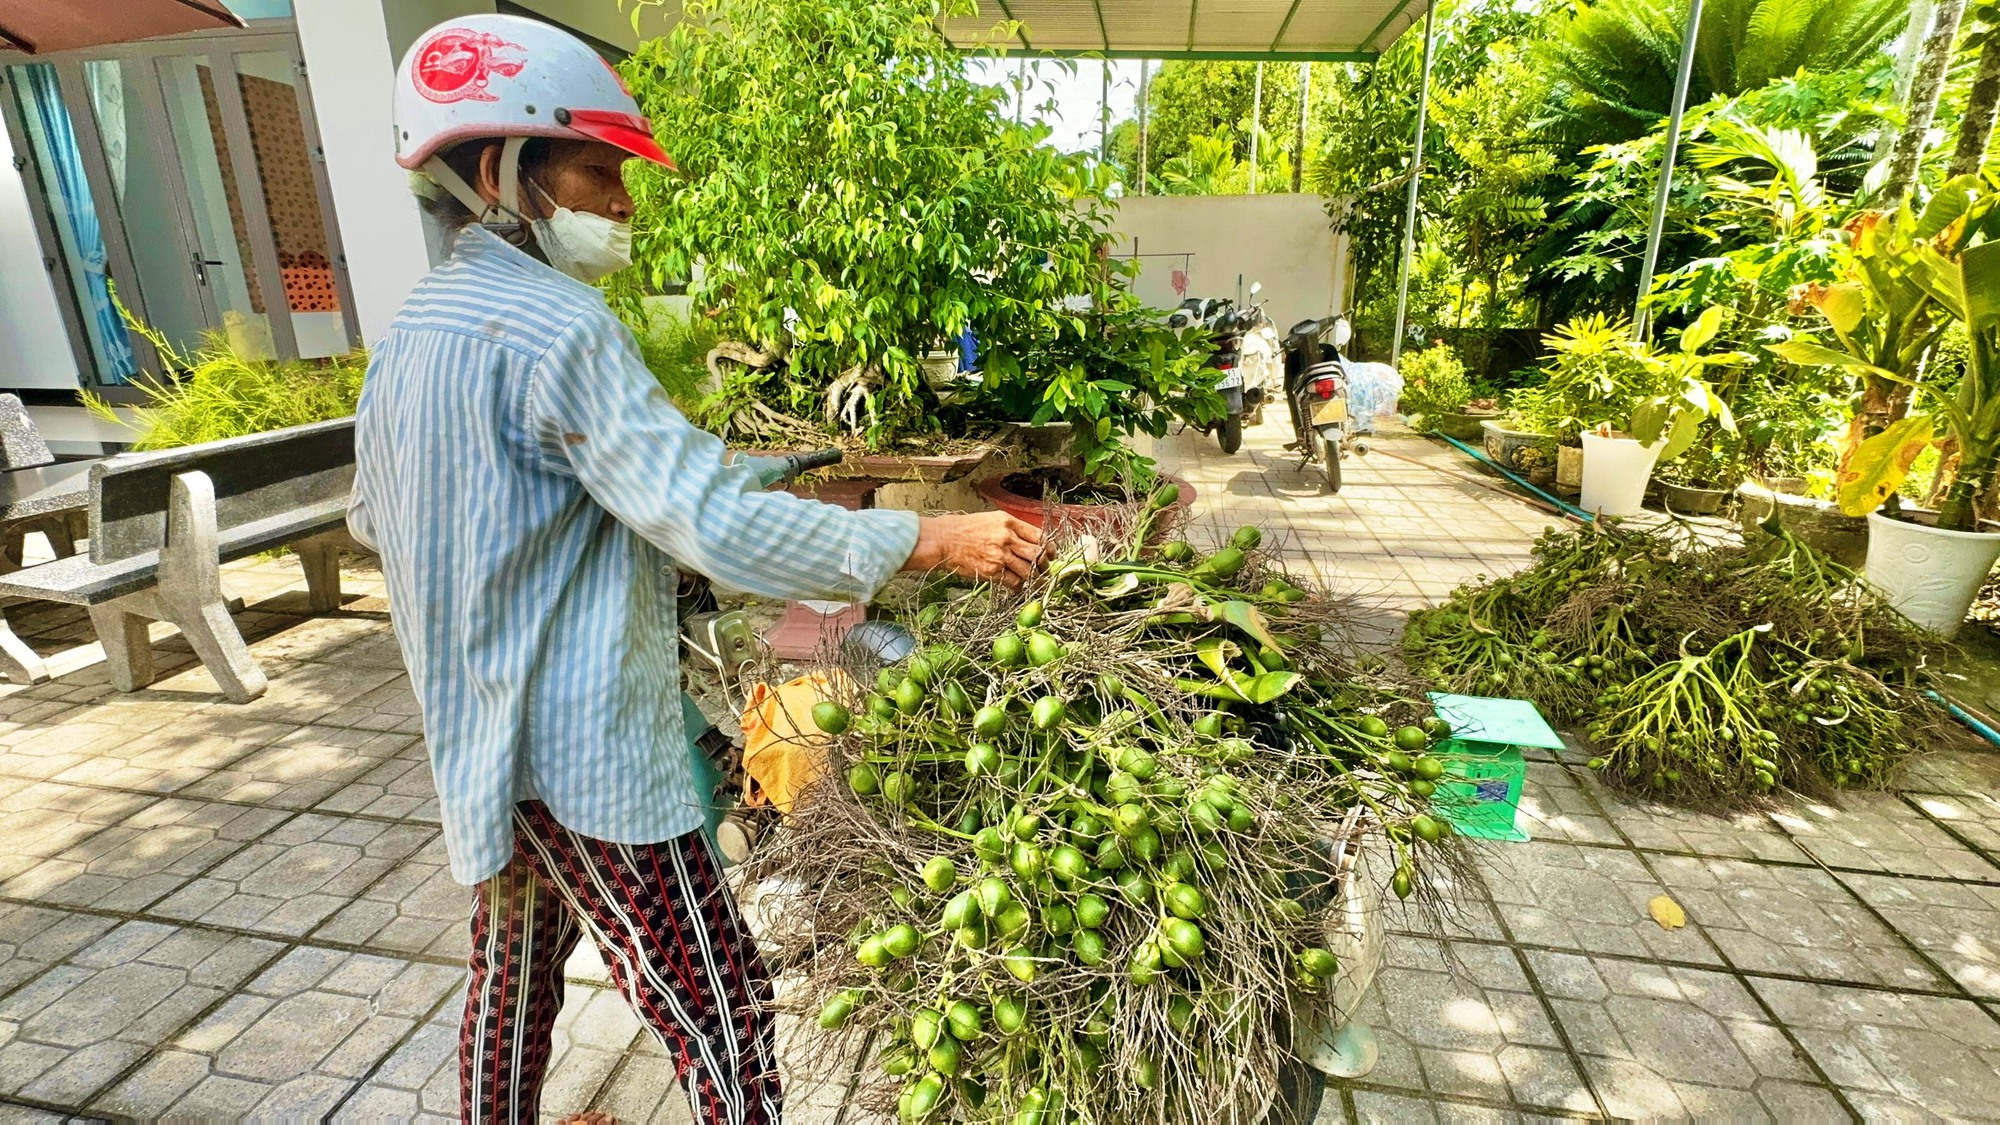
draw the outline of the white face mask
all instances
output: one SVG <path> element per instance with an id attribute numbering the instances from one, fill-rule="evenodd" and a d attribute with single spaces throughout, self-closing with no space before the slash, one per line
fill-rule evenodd
<path id="1" fill-rule="evenodd" d="M 531 225 L 536 242 L 552 268 L 586 283 L 593 283 L 632 264 L 631 249 L 632 232 L 629 223 L 620 223 L 604 216 L 557 206 L 547 192 L 535 186 L 552 213 L 549 218 L 533 220 Z"/>

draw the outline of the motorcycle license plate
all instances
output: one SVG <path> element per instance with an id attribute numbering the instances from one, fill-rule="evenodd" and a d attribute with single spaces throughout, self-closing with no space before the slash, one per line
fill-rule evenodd
<path id="1" fill-rule="evenodd" d="M 1243 386 L 1243 378 L 1240 371 L 1232 370 L 1225 373 L 1215 386 L 1217 390 L 1226 390 Z"/>
<path id="2" fill-rule="evenodd" d="M 1312 422 L 1316 426 L 1343 423 L 1348 419 L 1347 401 L 1343 398 L 1334 398 L 1323 403 L 1315 411 Z"/>

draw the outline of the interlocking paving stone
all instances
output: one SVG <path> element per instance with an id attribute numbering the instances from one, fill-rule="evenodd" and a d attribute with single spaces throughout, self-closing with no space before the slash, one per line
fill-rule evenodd
<path id="1" fill-rule="evenodd" d="M 377 667 L 346 667 L 318 663 L 260 659 L 270 681 L 264 696 L 245 704 L 232 705 L 232 713 L 246 719 L 280 721 L 297 725 L 314 723 L 402 675 L 399 670 Z M 197 664 L 157 682 L 154 690 L 183 692 L 199 696 L 211 696 L 220 693 L 211 674 Z"/>
<path id="2" fill-rule="evenodd" d="M 1809 857 L 1763 813 L 1755 811 L 1696 811 L 1648 803 L 1613 790 L 1593 776 L 1585 776 L 1581 784 L 1634 846 L 1647 850 L 1672 851 L 1719 857 L 1809 863 Z"/>
<path id="3" fill-rule="evenodd" d="M 126 922 L 0 1001 L 0 1095 L 11 1094 L 78 1106 L 125 1068 L 150 1054 L 187 1022 L 227 995 L 280 947 L 261 940 L 143 922 Z"/>
<path id="4" fill-rule="evenodd" d="M 1528 764 L 1520 803 L 1516 813 L 1516 826 L 1534 839 L 1613 844 L 1622 843 L 1612 824 L 1603 814 L 1587 792 L 1583 790 L 1564 768 L 1552 762 L 1533 761 Z"/>
<path id="5" fill-rule="evenodd" d="M 316 807 L 325 812 L 361 814 L 440 824 L 441 817 L 424 745 L 419 741 L 413 741 L 392 758 L 386 759 L 321 801 Z"/>
<path id="6" fill-rule="evenodd" d="M 2000 882 L 2000 867 L 1961 845 L 1899 798 L 1887 793 L 1843 793 L 1838 804 L 1800 799 L 1790 800 L 1773 813 L 1774 819 L 1809 853 L 1830 867 L 1920 875 L 1937 875 Z"/>
<path id="7" fill-rule="evenodd" d="M 1943 967 L 1968 992 L 1981 998 L 2000 999 L 2000 886 L 1968 884 L 1864 875 L 1845 875 L 1841 879 L 1901 933 Z"/>
<path id="8" fill-rule="evenodd" d="M 184 795 L 293 808 L 311 808 L 400 754 L 416 740 L 412 736 L 315 726 L 291 731 L 277 741 L 240 758 L 179 791 Z"/>
<path id="9" fill-rule="evenodd" d="M 1953 795 L 1933 794 L 1910 794 L 1906 799 L 1949 834 L 1984 854 L 1987 859 L 2000 862 L 2000 788 L 1991 791 Z"/>
<path id="10" fill-rule="evenodd" d="M 1967 795 L 2000 793 L 2000 754 L 1989 750 L 1946 750 L 1919 756 L 1907 763 L 1900 780 L 1904 787 L 1913 792 Z"/>
<path id="11" fill-rule="evenodd" d="M 341 663 L 340 654 L 357 643 L 385 633 L 381 622 L 373 617 L 343 615 L 319 617 L 304 621 L 257 641 L 250 646 L 253 657 L 259 660 L 307 661 L 326 663 Z"/>
<path id="12" fill-rule="evenodd" d="M 1376 1029 L 1382 1058 L 1368 1082 L 1436 1093 L 1486 1098 L 1503 1103 L 1593 1112 L 1596 1104 L 1571 1062 L 1511 948 L 1467 943 L 1442 944 L 1424 939 L 1392 937 L 1375 990 L 1365 999 L 1356 1018 Z"/>
<path id="13" fill-rule="evenodd" d="M 105 827 L 125 821 L 155 801 L 150 795 L 115 792 L 39 781 L 19 788 L 0 797 L 0 877 L 11 878 L 72 847 L 80 845 Z"/>
<path id="14" fill-rule="evenodd" d="M 1766 865 L 1736 860 L 1657 856 L 1652 861 L 1671 893 L 1739 970 L 1877 985 L 1929 989 L 1945 987 L 1943 980 L 1829 874 L 1818 868 Z"/>
<path id="15" fill-rule="evenodd" d="M 370 730 L 390 731 L 414 735 L 421 734 L 423 729 L 420 709 L 407 677 L 399 674 L 393 679 L 326 714 L 319 721 L 328 725 Z"/>
<path id="16" fill-rule="evenodd" d="M 444 843 L 438 836 L 348 903 L 312 933 L 315 939 L 349 943 L 387 951 L 458 958 L 470 955 L 468 923 L 472 891 L 451 879 Z"/>
<path id="17" fill-rule="evenodd" d="M 588 1109 L 622 1057 L 641 1050 L 640 1043 L 651 1038 L 617 992 L 570 984 L 552 1038 L 552 1054 L 544 1085 L 542 1105 L 544 1120 Z M 463 1012 L 461 983 L 456 983 L 446 1003 L 363 1084 L 336 1116 L 344 1120 L 361 1120 L 383 1116 L 407 1118 L 428 1114 L 456 1118 L 458 1111 L 458 1036 Z M 672 1066 L 661 1053 L 645 1066 L 662 1072 L 679 1097 Z M 619 1112 L 622 1121 L 643 1119 Z"/>
<path id="18" fill-rule="evenodd" d="M 369 955 L 295 948 L 195 1026 L 182 1033 L 119 1086 L 92 1104 L 95 1111 L 132 1116 L 198 1116 L 228 1113 L 246 1117 L 325 1116 L 461 983 L 462 971 Z"/>
<path id="19" fill-rule="evenodd" d="M 435 834 L 433 829 L 414 825 L 396 825 L 304 813 L 248 845 L 206 875 L 196 879 L 151 909 L 162 916 L 245 928 L 291 937 L 303 935 L 342 907 Z"/>
<path id="20" fill-rule="evenodd" d="M 117 924 L 114 919 L 0 902 L 0 993 L 7 992 L 94 941 Z"/>
<path id="21" fill-rule="evenodd" d="M 1542 841 L 1494 844 L 1477 852 L 1484 881 L 1515 941 L 1580 951 L 1654 957 L 1700 963 L 1719 963 L 1719 957 L 1703 938 L 1698 918 L 1680 930 L 1664 931 L 1647 914 L 1647 902 L 1668 890 L 1650 873 L 1637 855 L 1624 850 Z"/>
<path id="22" fill-rule="evenodd" d="M 283 811 L 167 798 L 152 803 L 1 883 L 0 894 L 52 904 L 85 906 L 115 910 L 138 910 L 174 890 L 284 819 Z"/>
<path id="23" fill-rule="evenodd" d="M 203 713 L 173 723 L 149 726 L 146 733 L 130 736 L 118 744 L 99 747 L 91 757 L 56 774 L 52 780 L 172 794 L 247 755 L 257 748 L 291 733 L 292 726 L 256 721 L 219 713 Z"/>
<path id="24" fill-rule="evenodd" d="M 1899 994 L 1812 983 L 1759 979 L 1751 984 L 1797 1037 L 1802 1047 L 1836 1084 L 1843 1088 L 1864 1118 L 1991 1118 L 2000 1102 L 2000 1025 L 1969 1001 Z"/>
<path id="25" fill-rule="evenodd" d="M 1841 1108 L 1737 979 L 1718 972 L 1569 954 L 1530 952 L 1528 957 L 1565 1031 L 1586 1065 L 1612 1116 L 1621 1118 L 1698 1117 L 1840 1117 Z"/>

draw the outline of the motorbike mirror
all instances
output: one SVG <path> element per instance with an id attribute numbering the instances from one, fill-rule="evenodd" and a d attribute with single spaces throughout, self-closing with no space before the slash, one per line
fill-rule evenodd
<path id="1" fill-rule="evenodd" d="M 1253 282 L 1249 288 L 1249 295 L 1253 297 L 1257 296 L 1261 291 L 1262 287 L 1260 282 Z"/>
<path id="2" fill-rule="evenodd" d="M 1332 339 L 1336 348 L 1344 348 L 1351 339 L 1353 334 L 1350 322 L 1344 317 L 1337 319 L 1332 329 Z"/>

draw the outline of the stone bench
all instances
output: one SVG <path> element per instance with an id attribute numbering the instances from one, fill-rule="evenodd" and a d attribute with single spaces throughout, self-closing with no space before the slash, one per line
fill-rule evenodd
<path id="1" fill-rule="evenodd" d="M 158 620 L 177 626 L 231 701 L 242 703 L 260 696 L 268 685 L 232 619 L 220 576 L 221 563 L 287 546 L 296 550 L 305 570 L 311 609 L 324 613 L 340 606 L 339 551 L 350 543 L 345 531 L 345 512 L 354 473 L 353 419 L 348 418 L 169 450 L 116 455 L 89 466 L 88 551 L 0 576 L 0 595 L 86 606 L 104 648 L 114 687 L 135 691 L 154 681 L 148 622 Z"/>

